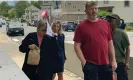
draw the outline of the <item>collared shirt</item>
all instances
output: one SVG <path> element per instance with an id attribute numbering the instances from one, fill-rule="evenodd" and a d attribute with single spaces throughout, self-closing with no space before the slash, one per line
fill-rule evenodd
<path id="1" fill-rule="evenodd" d="M 44 37 L 41 37 L 37 34 L 38 41 L 39 47 L 40 48 L 42 42 L 42 38 Z"/>

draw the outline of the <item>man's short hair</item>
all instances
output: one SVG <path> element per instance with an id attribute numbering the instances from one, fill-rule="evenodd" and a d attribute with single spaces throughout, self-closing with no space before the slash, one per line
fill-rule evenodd
<path id="1" fill-rule="evenodd" d="M 97 2 L 95 1 L 87 1 L 85 5 L 85 9 L 87 9 L 89 7 L 96 5 L 97 7 Z"/>

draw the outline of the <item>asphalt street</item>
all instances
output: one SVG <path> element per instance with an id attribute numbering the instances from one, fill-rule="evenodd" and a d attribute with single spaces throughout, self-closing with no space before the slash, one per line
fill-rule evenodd
<path id="1" fill-rule="evenodd" d="M 23 39 L 24 39 L 27 34 L 31 32 L 35 32 L 36 31 L 36 27 L 27 26 L 25 23 L 23 27 L 24 27 L 24 36 L 19 35 L 15 35 L 9 36 L 13 41 L 19 44 L 20 44 Z M 67 32 L 63 32 L 65 35 L 65 40 L 66 42 L 70 42 L 73 41 L 74 32 L 73 31 L 69 31 Z M 5 35 L 6 33 L 6 26 L 4 25 L 0 28 L 0 32 L 4 33 Z"/>

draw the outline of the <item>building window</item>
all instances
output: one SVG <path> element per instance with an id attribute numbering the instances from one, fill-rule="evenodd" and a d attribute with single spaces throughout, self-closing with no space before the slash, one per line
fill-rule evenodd
<path id="1" fill-rule="evenodd" d="M 73 8 L 76 8 L 76 6 L 73 6 Z"/>
<path id="2" fill-rule="evenodd" d="M 109 4 L 109 1 L 107 0 L 102 3 L 106 4 Z"/>
<path id="3" fill-rule="evenodd" d="M 111 13 L 112 13 L 112 9 L 110 10 L 107 11 Z"/>
<path id="4" fill-rule="evenodd" d="M 44 3 L 48 3 L 48 1 L 44 1 Z"/>
<path id="5" fill-rule="evenodd" d="M 29 19 L 29 16 L 26 16 L 26 19 Z"/>
<path id="6" fill-rule="evenodd" d="M 38 20 L 38 15 L 35 15 L 36 20 Z"/>
<path id="7" fill-rule="evenodd" d="M 32 16 L 32 19 L 34 19 L 34 16 Z"/>
<path id="8" fill-rule="evenodd" d="M 26 10 L 26 13 L 29 13 L 29 10 Z"/>
<path id="9" fill-rule="evenodd" d="M 34 10 L 32 10 L 32 13 L 34 13 Z"/>
<path id="10" fill-rule="evenodd" d="M 68 5 L 71 5 L 71 3 L 68 3 Z"/>
<path id="11" fill-rule="evenodd" d="M 130 5 L 129 6 L 130 2 L 126 0 L 125 2 L 124 0 L 124 5 L 125 7 L 129 7 Z"/>
<path id="12" fill-rule="evenodd" d="M 36 9 L 34 12 L 38 12 Z"/>

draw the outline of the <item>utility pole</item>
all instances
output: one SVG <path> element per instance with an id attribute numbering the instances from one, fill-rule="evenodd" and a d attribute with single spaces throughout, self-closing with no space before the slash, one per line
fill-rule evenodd
<path id="1" fill-rule="evenodd" d="M 52 22 L 52 9 L 50 4 L 50 25 Z"/>

